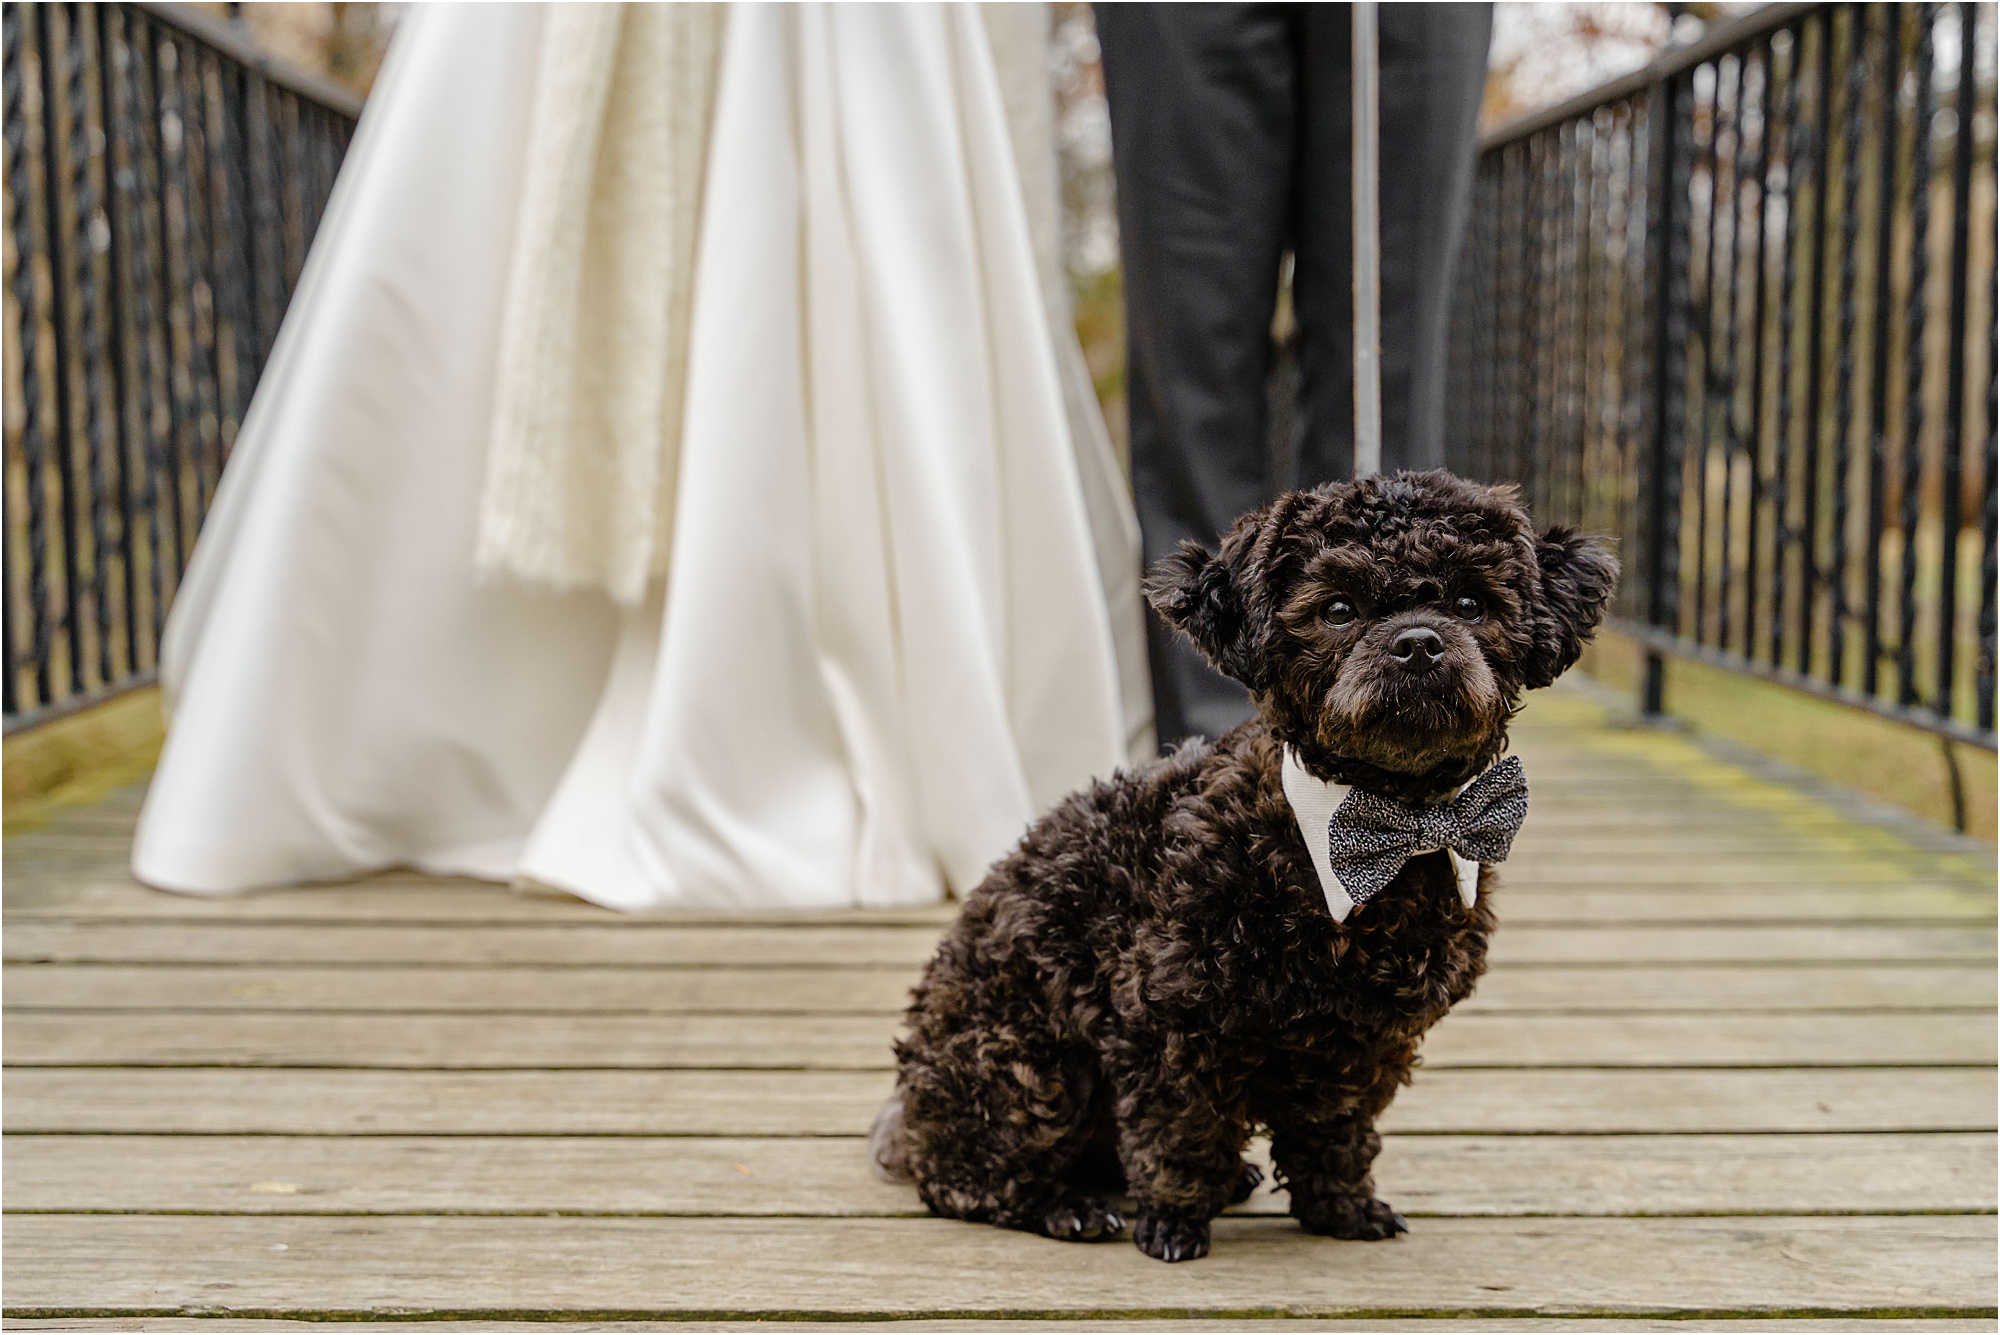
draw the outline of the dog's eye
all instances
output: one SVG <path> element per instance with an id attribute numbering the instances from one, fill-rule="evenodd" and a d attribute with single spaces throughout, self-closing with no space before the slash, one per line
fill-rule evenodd
<path id="1" fill-rule="evenodd" d="M 1352 622 L 1356 615 L 1354 607 L 1345 600 L 1335 600 L 1327 608 L 1324 614 L 1325 620 L 1336 626 L 1344 626 Z"/>
<path id="2" fill-rule="evenodd" d="M 1468 596 L 1461 596 L 1454 601 L 1453 610 L 1458 617 L 1469 622 L 1477 622 L 1483 617 L 1483 609 L 1481 603 L 1475 598 Z"/>

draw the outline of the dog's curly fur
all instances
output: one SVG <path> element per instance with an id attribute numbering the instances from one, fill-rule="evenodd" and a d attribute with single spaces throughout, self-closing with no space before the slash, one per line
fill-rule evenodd
<path id="1" fill-rule="evenodd" d="M 1136 1243 L 1170 1262 L 1206 1254 L 1211 1218 L 1257 1185 L 1241 1154 L 1254 1128 L 1265 1126 L 1293 1214 L 1308 1231 L 1349 1239 L 1385 1239 L 1407 1226 L 1373 1191 L 1374 1122 L 1410 1075 L 1422 1036 L 1482 974 L 1493 917 L 1491 868 L 1468 910 L 1444 852 L 1414 857 L 1391 885 L 1342 923 L 1334 922 L 1280 783 L 1281 748 L 1290 746 L 1312 774 L 1418 803 L 1440 800 L 1495 761 L 1523 690 L 1547 685 L 1574 662 L 1607 606 L 1618 568 L 1605 542 L 1556 529 L 1537 539 L 1516 493 L 1430 471 L 1291 492 L 1239 521 L 1214 554 L 1190 542 L 1155 568 L 1146 591 L 1159 614 L 1252 693 L 1259 715 L 1212 744 L 1197 743 L 1069 797 L 1034 825 L 971 895 L 913 995 L 896 1091 L 871 1140 L 878 1169 L 914 1184 L 934 1212 L 1076 1240 L 1110 1238 L 1124 1227 L 1102 1194 L 1124 1186 L 1137 1203 Z M 1437 632 L 1443 651 L 1432 664 L 1396 656 L 1395 636 L 1414 627 Z"/>

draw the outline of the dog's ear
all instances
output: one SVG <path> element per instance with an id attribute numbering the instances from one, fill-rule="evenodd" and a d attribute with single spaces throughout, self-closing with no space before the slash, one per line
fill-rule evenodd
<path id="1" fill-rule="evenodd" d="M 1253 542 L 1240 526 L 1213 552 L 1192 541 L 1184 541 L 1176 552 L 1155 563 L 1143 587 L 1150 604 L 1166 624 L 1184 634 L 1216 669 L 1256 690 L 1250 606 L 1251 592 L 1245 585 L 1245 567 Z"/>
<path id="2" fill-rule="evenodd" d="M 1535 544 L 1544 601 L 1524 684 L 1531 689 L 1548 686 L 1576 661 L 1606 612 L 1618 579 L 1619 565 L 1607 539 L 1575 533 L 1559 525 L 1551 529 Z"/>

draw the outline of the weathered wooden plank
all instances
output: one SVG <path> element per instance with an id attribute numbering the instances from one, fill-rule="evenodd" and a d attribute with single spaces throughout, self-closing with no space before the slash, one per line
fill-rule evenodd
<path id="1" fill-rule="evenodd" d="M 532 1213 L 880 1216 L 924 1214 L 911 1188 L 879 1182 L 869 1171 L 861 1138 L 647 1138 L 15 1136 L 6 1141 L 5 1192 L 9 1212 L 66 1212 L 322 1214 Z M 1375 1170 L 1379 1191 L 1408 1216 L 1982 1212 L 1996 1208 L 1992 1134 L 1699 1136 L 1389 1136 Z M 1267 1183 L 1238 1212 L 1285 1213 L 1289 1197 Z M 1259 1141 L 1250 1156 L 1268 1169 L 1268 1147 Z"/>
<path id="2" fill-rule="evenodd" d="M 1861 825 L 1829 810 L 1812 819 L 1774 819 L 1766 813 L 1742 812 L 1734 820 L 1724 813 L 1733 807 L 1650 802 L 1614 812 L 1590 803 L 1531 810 L 1516 846 L 1560 851 L 1574 847 L 1621 856 L 1649 853 L 1708 859 L 1747 855 L 1839 853 L 1927 863 L 1939 857 L 1940 849 L 1926 848 L 1880 826 Z M 1675 842 L 1677 832 L 1690 836 Z"/>
<path id="3" fill-rule="evenodd" d="M 1868 1135 L 1561 1136 L 1389 1136 L 1375 1169 L 1379 1191 L 1401 1209 L 1422 1214 L 1610 1214 L 1991 1211 L 1996 1203 L 1993 1136 L 1980 1134 Z M 1289 1198 L 1274 1190 L 1260 1190 L 1250 1204 L 1275 1211 L 1285 1210 Z"/>
<path id="4" fill-rule="evenodd" d="M 4 943 L 8 962 L 125 962 L 464 965 L 917 965 L 929 958 L 939 933 L 934 927 L 685 927 L 644 921 L 614 924 L 413 926 L 283 925 L 260 923 L 143 924 L 27 921 L 10 924 Z M 1984 960 L 1995 957 L 1995 935 L 1983 927 L 1858 924 L 1693 926 L 1666 924 L 1623 927 L 1509 926 L 1495 936 L 1492 953 L 1494 965 L 1625 962 Z"/>
<path id="5" fill-rule="evenodd" d="M 240 1010 L 601 1012 L 901 1013 L 915 976 L 907 966 L 766 969 L 639 967 L 548 969 L 531 966 L 469 967 L 455 969 L 169 965 L 14 965 L 0 974 L 6 1007 L 90 1010 Z M 1457 1012 L 1636 1010 L 1895 1010 L 1992 1008 L 1996 1001 L 1995 970 L 1989 965 L 1902 964 L 1752 965 L 1706 966 L 1511 966 L 1489 972 Z"/>
<path id="6" fill-rule="evenodd" d="M 1586 859 L 1552 855 L 1540 860 L 1510 860 L 1505 866 L 1506 883 L 1527 886 L 1596 885 L 1623 882 L 1633 885 L 1788 884 L 1849 884 L 1949 878 L 1949 869 L 1897 860 L 1859 856 L 1798 858 L 1741 856 L 1733 859 L 1672 859 L 1665 856 L 1618 861 L 1601 857 Z"/>
<path id="7" fill-rule="evenodd" d="M 1527 845 L 1506 864 L 1509 881 L 1521 885 L 1584 885 L 1625 882 L 1644 885 L 1759 883 L 1765 884 L 1812 883 L 1844 884 L 1944 880 L 1992 888 L 1991 878 L 1967 869 L 1961 862 L 1915 854 L 1850 852 L 1824 846 L 1714 854 L 1695 845 L 1676 856 L 1669 851 L 1625 848 L 1614 843 L 1597 849 L 1569 849 L 1545 843 Z M 121 849 L 48 844 L 8 849 L 9 872 L 54 880 L 95 881 L 115 874 L 124 857 Z"/>
<path id="8" fill-rule="evenodd" d="M 1823 1010 L 1827 1011 L 1992 1008 L 1997 977 L 1989 964 L 1854 964 L 1824 965 L 1517 965 L 1494 968 L 1479 981 L 1473 996 L 1458 1006 L 1457 1014 L 1552 1010 L 1669 1010 L 1704 1011 Z"/>
<path id="9" fill-rule="evenodd" d="M 1646 852 L 1685 855 L 1697 849 L 1705 857 L 1751 853 L 1838 851 L 1889 857 L 1931 858 L 1936 853 L 1893 836 L 1885 839 L 1882 827 L 1861 827 L 1831 811 L 1814 820 L 1775 820 L 1765 813 L 1745 812 L 1733 820 L 1712 809 L 1695 812 L 1684 804 L 1669 804 L 1664 812 L 1653 804 L 1633 808 L 1614 824 L 1604 823 L 1602 809 L 1584 808 L 1532 809 L 1515 846 L 1558 850 L 1574 847 L 1618 853 Z"/>
<path id="10" fill-rule="evenodd" d="M 1859 832 L 1845 814 L 1815 803 L 1795 804 L 1781 815 L 1762 805 L 1735 803 L 1686 785 L 1663 783 L 1635 774 L 1629 763 L 1604 764 L 1572 750 L 1537 759 L 1524 755 L 1524 763 L 1539 766 L 1544 772 L 1530 779 L 1536 793 L 1525 829 L 1532 831 L 1575 818 L 1578 809 L 1604 809 L 1607 795 L 1641 789 L 1646 800 L 1626 800 L 1622 803 L 1635 827 L 1643 831 L 1662 809 L 1703 812 L 1711 824 L 1724 827 L 1754 827 L 1777 832 L 1821 831 L 1846 839 L 1895 839 L 1895 831 L 1876 827 Z M 110 800 L 93 807 L 71 809 L 57 814 L 44 828 L 7 837 L 7 846 L 32 847 L 51 836 L 83 840 L 105 835 L 130 834 L 136 824 L 137 809 Z"/>
<path id="11" fill-rule="evenodd" d="M 915 965 L 927 960 L 940 933 L 938 927 L 860 926 L 801 927 L 787 925 L 692 927 L 641 920 L 573 924 L 470 924 L 447 927 L 311 925 L 218 922 L 157 924 L 28 922 L 10 925 L 5 941 L 8 961 L 149 961 L 297 963 L 515 964 L 844 965 Z"/>
<path id="12" fill-rule="evenodd" d="M 1777 822 L 1757 812 L 1732 820 L 1722 817 L 1726 807 L 1665 802 L 1667 813 L 1678 819 L 1665 820 L 1656 800 L 1613 812 L 1587 796 L 1580 804 L 1558 804 L 1561 799 L 1538 800 L 1515 847 L 1560 852 L 1576 848 L 1618 855 L 1698 853 L 1704 859 L 1741 855 L 1810 855 L 1818 853 L 1861 853 L 1875 856 L 1924 858 L 1929 855 L 1913 846 L 1885 842 L 1876 830 L 1859 830 L 1831 815 L 1813 822 Z M 5 840 L 7 856 L 52 866 L 97 863 L 113 871 L 126 866 L 134 824 L 128 818 L 85 816 L 52 827 Z M 1676 834 L 1691 827 L 1697 838 L 1677 839 Z"/>
<path id="13" fill-rule="evenodd" d="M 1988 1313 L 1994 1296 L 1994 1218 L 1961 1216 L 1662 1219 L 1432 1220 L 1387 1246 L 1312 1239 L 1287 1219 L 1244 1217 L 1218 1221 L 1214 1254 L 1202 1263 L 1163 1267 L 1125 1243 L 1094 1249 L 982 1226 L 927 1220 L 387 1217 L 372 1218 L 87 1216 L 44 1215 L 11 1219 L 5 1260 L 8 1313 L 28 1317 L 52 1310 L 365 1313 L 421 1311 L 470 1315 L 708 1313 L 1227 1315 L 1295 1312 L 1299 1315 L 1534 1312 Z"/>
<path id="14" fill-rule="evenodd" d="M 1732 1332 L 1777 1335 L 1782 1332 L 1811 1332 L 1815 1335 L 1886 1335 L 1890 1332 L 1942 1335 L 1993 1330 L 1992 1321 L 1972 1318 L 1610 1318 L 1478 1317 L 1244 1320 L 1239 1318 L 1147 1320 L 1092 1318 L 1081 1328 L 1076 1320 L 983 1319 L 811 1321 L 786 1316 L 786 1335 L 924 1335 L 929 1332 L 1073 1332 L 1080 1328 L 1096 1332 L 1269 1332 L 1280 1335 L 1335 1331 L 1528 1332 Z M 280 1332 L 324 1332 L 324 1321 L 256 1318 L 121 1317 L 7 1321 L 7 1329 L 86 1331 L 196 1332 L 200 1335 L 276 1335 Z M 548 1321 L 342 1320 L 342 1334 L 455 1335 L 459 1332 L 507 1332 L 511 1335 L 548 1335 Z M 590 1321 L 586 1329 L 603 1332 L 656 1332 L 662 1335 L 737 1335 L 741 1321 L 666 1320 Z"/>
<path id="15" fill-rule="evenodd" d="M 7 1007 L 136 1010 L 534 1011 L 805 1013 L 901 1013 L 917 974 L 908 966 L 785 969 L 613 967 L 590 969 L 546 969 L 533 966 L 474 967 L 445 970 L 295 966 L 283 968 L 153 965 L 14 965 L 0 975 Z"/>
<path id="16" fill-rule="evenodd" d="M 890 1015 L 523 1015 L 404 1014 L 391 1023 L 367 1014 L 276 1012 L 205 1013 L 195 1022 L 181 1014 L 13 1010 L 5 1017 L 6 1059 L 9 1066 L 303 1066 L 467 1069 L 661 1068 L 870 1070 L 892 1067 L 891 1043 L 901 1023 Z M 1642 1067 L 1991 1065 L 1995 1059 L 1995 1029 L 1990 1011 L 1815 1014 L 1462 1014 L 1450 1016 L 1424 1039 L 1423 1059 L 1427 1067 Z"/>
<path id="17" fill-rule="evenodd" d="M 908 908 L 787 913 L 783 915 L 677 910 L 625 915 L 568 896 L 518 892 L 491 883 L 419 876 L 379 876 L 356 882 L 298 886 L 216 898 L 165 894 L 139 885 L 127 877 L 97 872 L 71 877 L 45 872 L 22 872 L 10 864 L 3 901 L 8 918 L 107 919 L 150 921 L 457 923 L 498 921 L 614 925 L 639 922 L 695 927 L 718 925 L 790 927 L 849 926 L 943 926 L 958 913 L 957 903 Z"/>
<path id="18" fill-rule="evenodd" d="M 392 1023 L 371 1015 L 298 1013 L 230 1013 L 202 1015 L 197 1022 L 173 1014 L 9 1011 L 4 1025 L 9 1066 L 111 1065 L 120 1066 L 279 1066 L 446 1069 L 571 1069 L 575 1068 L 885 1070 L 894 1065 L 889 1046 L 900 1026 L 890 1015 L 694 1016 L 518 1015 L 398 1015 Z"/>
<path id="19" fill-rule="evenodd" d="M 1685 783 L 1634 767 L 1589 769 L 1581 757 L 1573 753 L 1539 760 L 1522 757 L 1529 768 L 1533 802 L 1530 819 L 1536 819 L 1553 809 L 1640 807 L 1649 803 L 1701 810 L 1741 804 L 1767 818 L 1786 819 L 1797 813 L 1820 813 L 1828 809 L 1805 795 L 1778 785 L 1764 785 L 1755 780 L 1713 787 Z M 1736 780 L 1748 779 L 1740 770 L 1732 772 Z"/>
<path id="20" fill-rule="evenodd" d="M 1333 1331 L 1536 1332 L 1755 1332 L 1759 1335 L 1809 1331 L 1817 1335 L 1887 1335 L 1890 1331 L 1934 1335 L 1992 1331 L 1992 1321 L 1969 1318 L 1546 1318 L 1403 1318 L 1242 1320 L 1237 1318 L 1218 1319 L 1130 1320 L 1093 1317 L 1081 1328 L 1076 1320 L 983 1319 L 811 1321 L 786 1316 L 786 1335 L 923 1335 L 928 1332 L 1073 1332 L 1080 1328 L 1096 1332 L 1269 1332 L 1280 1335 Z M 238 1333 L 276 1335 L 281 1332 L 324 1332 L 324 1321 L 259 1318 L 118 1317 L 7 1321 L 7 1329 L 80 1331 Z M 342 1320 L 341 1335 L 377 1335 L 383 1331 L 414 1335 L 455 1335 L 459 1332 L 507 1332 L 511 1335 L 548 1335 L 549 1321 L 421 1320 Z M 668 1320 L 590 1321 L 586 1328 L 597 1332 L 656 1332 L 662 1335 L 737 1335 L 741 1321 Z"/>
<path id="21" fill-rule="evenodd" d="M 1619 816 L 1619 832 L 1656 832 L 1668 826 L 1684 826 L 1698 833 L 1790 830 L 1805 833 L 1821 831 L 1844 838 L 1853 834 L 1854 824 L 1850 818 L 1828 807 L 1803 808 L 1787 813 L 1780 822 L 1769 811 L 1712 800 L 1695 800 L 1682 795 L 1682 800 L 1659 803 L 1634 802 L 1626 804 Z M 1597 813 L 1604 810 L 1604 803 L 1593 807 L 1582 802 L 1559 802 L 1536 795 L 1524 829 L 1545 830 L 1553 828 L 1601 830 Z"/>
<path id="22" fill-rule="evenodd" d="M 8 1132 L 383 1135 L 857 1135 L 865 1132 L 893 1084 L 887 1072 L 765 1071 L 494 1071 L 12 1068 L 6 1071 L 0 1112 Z M 1976 1068 L 1823 1069 L 1573 1070 L 1421 1070 L 1383 1119 L 1387 1129 L 1409 1133 L 1489 1133 L 1987 1131 L 1995 1129 L 1995 1074 Z"/>
<path id="23" fill-rule="evenodd" d="M 1505 878 L 1496 899 L 1503 926 L 1606 924 L 1634 922 L 1691 923 L 1781 922 L 1796 925 L 1820 922 L 1993 922 L 1996 898 L 1991 890 L 1942 885 L 1768 886 L 1680 886 L 1659 894 L 1634 884 L 1612 889 L 1593 885 L 1520 887 Z"/>
<path id="24" fill-rule="evenodd" d="M 305 887 L 220 900 L 168 895 L 101 878 L 75 881 L 9 870 L 4 911 L 14 922 L 32 919 L 227 922 L 460 924 L 486 922 L 592 923 L 606 925 L 637 921 L 687 926 L 821 926 L 832 925 L 941 926 L 955 917 L 957 906 L 758 917 L 694 912 L 624 916 L 572 899 L 524 895 L 480 883 L 408 881 Z M 1996 916 L 1994 888 L 1943 881 L 1788 885 L 1752 884 L 1636 885 L 1622 881 L 1565 885 L 1519 885 L 1510 869 L 1506 874 L 1501 910 L 1505 924 L 1572 924 L 1584 922 L 1887 921 L 1960 920 L 1988 922 Z"/>

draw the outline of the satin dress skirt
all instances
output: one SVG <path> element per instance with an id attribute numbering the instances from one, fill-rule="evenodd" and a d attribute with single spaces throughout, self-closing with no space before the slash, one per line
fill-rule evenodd
<path id="1" fill-rule="evenodd" d="M 972 886 L 1044 806 L 1128 759 L 1128 725 L 1108 606 L 990 54 L 968 6 L 740 6 L 731 11 L 721 60 L 695 279 L 686 402 L 667 576 L 635 607 L 590 592 L 552 593 L 482 575 L 472 563 L 503 300 L 541 16 L 532 6 L 415 7 L 377 86 L 170 619 L 162 664 L 172 723 L 134 844 L 135 874 L 158 888 L 202 894 L 348 877 L 395 865 L 555 887 L 612 907 L 824 908 L 925 903 Z"/>

